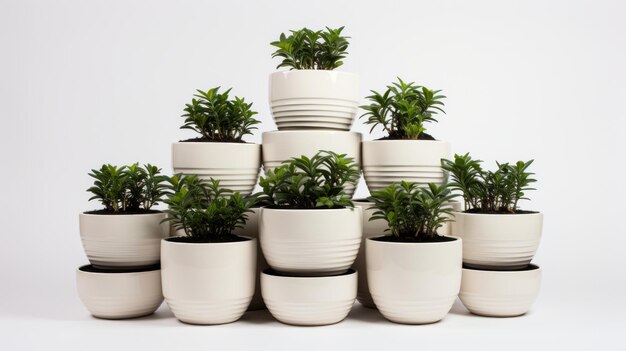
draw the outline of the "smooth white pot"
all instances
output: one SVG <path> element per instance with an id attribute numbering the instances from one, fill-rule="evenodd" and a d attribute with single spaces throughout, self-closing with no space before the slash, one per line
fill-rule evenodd
<path id="1" fill-rule="evenodd" d="M 530 263 L 538 248 L 541 236 L 543 219 L 543 213 L 515 214 L 483 214 L 454 212 L 455 220 L 452 226 L 454 234 L 463 238 L 463 261 L 467 266 L 478 268 L 509 270 L 524 268 Z"/>
<path id="2" fill-rule="evenodd" d="M 470 312 L 478 315 L 498 317 L 510 317 L 522 315 L 529 311 L 539 292 L 541 279 L 541 270 L 538 266 L 530 264 L 525 270 L 511 271 L 489 271 L 464 268 L 463 273 L 461 289 L 459 296 L 462 302 Z"/>
<path id="3" fill-rule="evenodd" d="M 310 157 L 314 155 L 321 150 L 332 151 L 339 154 L 345 154 L 349 157 L 354 158 L 360 169 L 361 159 L 361 134 L 356 132 L 334 131 L 306 130 L 290 130 L 286 131 L 278 131 L 264 132 L 262 135 L 262 142 L 263 166 L 265 170 L 273 169 L 281 165 L 281 163 L 295 157 L 305 156 Z M 346 184 L 345 191 L 350 197 L 354 192 L 357 184 Z"/>
<path id="4" fill-rule="evenodd" d="M 260 273 L 269 267 L 262 253 L 260 245 L 257 244 L 257 255 L 255 292 L 249 307 L 248 310 L 255 310 L 266 309 L 261 295 L 260 278 Z M 232 234 L 254 238 L 258 238 L 258 227 L 260 208 L 252 208 L 253 213 L 248 213 L 248 219 L 244 227 L 236 229 Z"/>
<path id="5" fill-rule="evenodd" d="M 168 236 L 169 230 L 169 225 L 161 222 L 168 216 L 162 212 L 143 214 L 122 214 L 112 215 L 83 213 L 79 214 L 79 222 L 80 234 L 84 250 L 91 264 L 96 268 L 121 269 L 148 266 L 158 263 L 160 259 L 160 241 Z"/>
<path id="6" fill-rule="evenodd" d="M 446 182 L 447 176 L 441 167 L 441 159 L 450 157 L 450 143 L 444 141 L 424 140 L 375 140 L 373 141 L 363 141 L 362 146 L 362 167 L 366 183 L 370 191 L 379 190 L 393 183 L 398 183 L 402 180 L 422 184 L 432 183 L 441 184 Z"/>
<path id="7" fill-rule="evenodd" d="M 124 271 L 115 272 L 111 271 L 97 272 L 89 272 L 89 266 L 82 266 L 76 270 L 76 280 L 79 297 L 89 312 L 95 317 L 109 319 L 121 319 L 139 317 L 154 313 L 162 303 L 163 299 L 161 288 L 161 273 L 158 266 L 152 269 L 132 272 Z"/>
<path id="8" fill-rule="evenodd" d="M 436 322 L 444 318 L 451 308 L 458 295 L 461 283 L 462 263 L 462 246 L 461 239 L 446 242 L 432 243 L 402 243 L 377 241 L 370 237 L 366 242 L 366 259 L 369 288 L 375 304 L 383 316 L 392 322 L 408 324 L 423 324 Z"/>
<path id="9" fill-rule="evenodd" d="M 254 292 L 256 265 L 256 239 L 237 242 L 215 243 L 189 243 L 173 242 L 167 239 L 162 241 L 161 258 L 163 289 L 165 300 L 177 319 L 183 322 L 193 324 L 220 324 L 233 322 L 239 319 L 247 309 L 252 299 Z"/>
<path id="10" fill-rule="evenodd" d="M 281 275 L 269 270 L 262 273 L 261 280 L 261 285 L 263 297 L 268 308 L 273 317 L 283 323 L 304 326 L 313 326 L 334 324 L 344 320 L 350 311 L 354 303 L 357 291 L 357 272 L 353 270 L 341 275 L 318 277 L 294 277 Z"/>
<path id="11" fill-rule="evenodd" d="M 325 70 L 293 70 L 276 72 L 270 75 L 269 84 L 269 97 L 272 114 L 279 130 L 292 129 L 324 129 L 349 130 L 358 110 L 358 103 L 360 99 L 359 84 L 359 76 L 351 73 Z"/>
<path id="12" fill-rule="evenodd" d="M 251 193 L 256 185 L 260 170 L 261 162 L 261 145 L 252 143 L 192 142 L 180 142 L 172 144 L 172 161 L 174 173 L 193 174 L 205 179 L 211 178 L 220 180 L 220 186 L 247 195 Z"/>
<path id="13" fill-rule="evenodd" d="M 305 276 L 339 274 L 347 271 L 354 262 L 361 242 L 362 224 L 362 211 L 358 208 L 326 209 L 283 209 L 261 208 L 259 227 L 260 240 L 263 253 L 270 267 L 279 272 Z"/>

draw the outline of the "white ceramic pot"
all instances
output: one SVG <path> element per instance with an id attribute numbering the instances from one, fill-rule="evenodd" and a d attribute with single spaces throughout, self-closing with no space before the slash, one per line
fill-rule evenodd
<path id="1" fill-rule="evenodd" d="M 305 156 L 310 157 L 314 155 L 321 150 L 332 151 L 339 154 L 345 154 L 349 157 L 354 158 L 360 169 L 361 159 L 361 134 L 353 132 L 337 131 L 303 130 L 291 130 L 287 131 L 278 131 L 264 132 L 262 135 L 262 142 L 263 166 L 265 170 L 273 169 L 281 165 L 281 163 L 295 157 Z M 346 194 L 350 196 L 354 193 L 357 184 L 346 184 L 345 189 Z"/>
<path id="2" fill-rule="evenodd" d="M 263 253 L 268 263 L 274 270 L 292 275 L 308 276 L 338 274 L 345 273 L 354 262 L 361 242 L 362 224 L 362 211 L 358 208 L 326 209 L 283 209 L 261 208 L 259 227 L 260 240 Z"/>
<path id="3" fill-rule="evenodd" d="M 463 273 L 461 289 L 459 296 L 462 302 L 470 312 L 479 315 L 497 317 L 510 317 L 522 315 L 529 311 L 539 292 L 541 279 L 541 270 L 538 266 L 530 264 L 524 270 L 510 271 L 489 271 L 464 268 Z"/>
<path id="4" fill-rule="evenodd" d="M 370 293 L 367 280 L 365 251 L 366 241 L 368 238 L 378 236 L 385 235 L 388 228 L 387 222 L 381 219 L 371 221 L 369 220 L 375 210 L 373 209 L 368 209 L 374 204 L 365 200 L 354 200 L 355 206 L 361 208 L 363 215 L 363 224 L 362 241 L 355 263 L 353 267 L 356 271 L 361 273 L 358 277 L 358 289 L 357 298 L 359 302 L 366 307 L 371 308 L 376 308 Z"/>
<path id="5" fill-rule="evenodd" d="M 98 268 L 119 269 L 148 266 L 158 263 L 160 259 L 160 241 L 168 236 L 169 230 L 169 224 L 161 222 L 166 218 L 166 214 L 161 212 L 144 214 L 122 214 L 112 215 L 83 213 L 79 214 L 79 220 L 80 234 L 84 250 L 91 264 Z"/>
<path id="6" fill-rule="evenodd" d="M 239 192 L 243 195 L 247 195 L 252 192 L 259 176 L 261 161 L 261 145 L 252 143 L 191 142 L 179 142 L 172 144 L 172 161 L 174 173 L 193 174 L 205 179 L 211 178 L 220 180 L 220 186 Z"/>
<path id="7" fill-rule="evenodd" d="M 293 70 L 276 72 L 270 75 L 269 84 L 269 97 L 272 114 L 279 130 L 292 129 L 324 129 L 349 130 L 358 110 L 358 103 L 360 99 L 359 82 L 359 76 L 351 73 L 325 70 Z"/>
<path id="8" fill-rule="evenodd" d="M 248 310 L 255 310 L 266 309 L 261 295 L 260 278 L 260 273 L 269 267 L 262 253 L 260 245 L 257 244 L 257 255 L 255 292 L 249 307 Z M 244 227 L 236 229 L 232 234 L 254 238 L 258 238 L 258 225 L 260 208 L 252 208 L 253 213 L 248 213 L 248 219 Z"/>
<path id="9" fill-rule="evenodd" d="M 161 273 L 158 266 L 146 270 L 126 271 L 115 271 L 94 269 L 88 265 L 77 269 L 76 274 L 77 290 L 81 300 L 89 312 L 95 317 L 109 319 L 121 319 L 139 317 L 154 313 L 162 303 L 163 299 L 161 288 Z"/>
<path id="10" fill-rule="evenodd" d="M 447 176 L 441 167 L 441 159 L 450 157 L 450 143 L 444 141 L 424 140 L 375 140 L 373 141 L 363 141 L 362 146 L 362 167 L 366 183 L 370 191 L 379 190 L 393 183 L 398 183 L 402 180 L 422 184 L 432 183 L 441 184 L 446 182 Z"/>
<path id="11" fill-rule="evenodd" d="M 509 270 L 524 268 L 530 263 L 536 252 L 539 244 L 542 230 L 543 213 L 517 214 L 480 214 L 460 212 L 454 212 L 455 220 L 452 226 L 454 234 L 463 238 L 463 261 L 467 266 L 478 268 Z"/>
<path id="12" fill-rule="evenodd" d="M 437 231 L 439 235 L 450 236 L 456 235 L 453 231 L 452 224 L 455 219 L 454 214 L 450 215 L 444 215 L 451 220 L 444 223 Z M 464 205 L 463 202 L 457 201 L 452 201 L 448 203 L 448 205 L 452 211 L 458 212 L 463 210 Z"/>
<path id="13" fill-rule="evenodd" d="M 430 243 L 403 243 L 379 241 L 369 237 L 366 242 L 366 260 L 369 289 L 375 304 L 383 316 L 392 322 L 408 324 L 423 324 L 436 322 L 444 318 L 451 308 L 458 295 L 461 283 L 462 261 L 462 240 L 457 238 L 453 241 Z"/>
<path id="14" fill-rule="evenodd" d="M 239 319 L 247 309 L 252 299 L 254 292 L 256 265 L 256 239 L 237 242 L 215 243 L 193 243 L 175 242 L 166 239 L 162 241 L 162 255 L 161 264 L 162 270 L 163 292 L 165 300 L 177 319 L 183 322 L 193 324 L 221 324 L 233 322 Z"/>
<path id="15" fill-rule="evenodd" d="M 352 270 L 340 275 L 317 277 L 295 277 L 278 274 L 268 269 L 261 275 L 261 285 L 263 297 L 268 308 L 273 317 L 283 323 L 294 325 L 309 326 L 314 326 L 334 324 L 344 320 L 350 311 L 354 303 L 357 291 L 357 272 Z"/>

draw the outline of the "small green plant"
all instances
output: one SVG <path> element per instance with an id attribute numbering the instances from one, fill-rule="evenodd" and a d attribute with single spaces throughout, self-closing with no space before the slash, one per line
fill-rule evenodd
<path id="1" fill-rule="evenodd" d="M 448 216 L 451 212 L 451 207 L 447 204 L 455 197 L 445 185 L 441 186 L 431 183 L 426 187 L 421 187 L 417 184 L 403 181 L 399 184 L 394 183 L 381 190 L 373 191 L 369 199 L 375 204 L 370 208 L 376 209 L 369 221 L 379 219 L 387 221 L 391 234 L 397 238 L 407 241 L 429 241 L 439 237 L 436 230 L 449 220 Z"/>
<path id="2" fill-rule="evenodd" d="M 365 123 L 372 126 L 370 132 L 379 125 L 388 135 L 388 139 L 433 139 L 424 133 L 426 129 L 424 125 L 428 122 L 437 122 L 435 115 L 440 112 L 445 113 L 443 109 L 445 96 L 439 94 L 442 90 L 431 90 L 422 86 L 418 86 L 413 83 L 406 83 L 398 77 L 398 81 L 388 86 L 386 91 L 382 94 L 372 90 L 372 95 L 366 97 L 372 104 L 359 106 L 367 112 L 360 117 L 367 118 Z"/>
<path id="3" fill-rule="evenodd" d="M 299 70 L 307 69 L 326 70 L 332 70 L 344 64 L 342 60 L 346 57 L 349 44 L 348 39 L 350 38 L 340 35 L 344 27 L 333 29 L 326 27 L 326 30 L 319 30 L 315 31 L 307 28 L 303 28 L 299 30 L 290 30 L 291 34 L 287 35 L 281 33 L 279 40 L 271 43 L 271 45 L 277 48 L 272 57 L 277 57 L 282 58 L 282 62 L 276 68 L 286 67 Z"/>
<path id="4" fill-rule="evenodd" d="M 232 234 L 233 230 L 243 227 L 248 219 L 247 214 L 251 212 L 250 208 L 257 202 L 254 197 L 243 197 L 237 192 L 219 187 L 219 180 L 206 181 L 194 175 L 176 175 L 170 178 L 169 193 L 165 201 L 169 208 L 165 211 L 168 215 L 167 221 L 171 222 L 176 230 L 183 230 L 187 237 L 194 241 L 201 242 L 215 242 L 232 241 L 236 236 Z"/>
<path id="5" fill-rule="evenodd" d="M 124 212 L 137 212 L 142 210 L 149 211 L 151 207 L 158 204 L 162 199 L 165 193 L 165 182 L 167 177 L 160 174 L 161 169 L 153 165 L 147 164 L 142 167 L 136 163 L 129 166 L 118 166 L 107 164 L 102 165 L 99 170 L 93 168 L 89 175 L 95 179 L 93 186 L 88 189 L 93 195 L 89 200 L 99 199 L 104 207 L 105 212 L 117 213 Z"/>
<path id="6" fill-rule="evenodd" d="M 265 177 L 261 177 L 260 182 L 263 192 L 258 199 L 265 205 L 287 208 L 300 208 L 304 209 L 317 208 L 335 208 L 347 206 L 353 207 L 353 203 L 345 193 L 344 188 L 347 183 L 356 184 L 360 175 L 359 168 L 352 158 L 348 157 L 344 154 L 338 154 L 328 151 L 321 151 L 309 158 L 305 156 L 290 159 L 274 170 L 267 171 Z"/>
<path id="7" fill-rule="evenodd" d="M 450 173 L 452 177 L 451 187 L 462 192 L 465 204 L 466 211 L 484 213 L 516 213 L 521 212 L 518 208 L 518 200 L 529 199 L 525 195 L 527 191 L 536 190 L 529 185 L 537 181 L 531 177 L 535 174 L 527 171 L 533 160 L 527 161 L 519 161 L 513 164 L 496 162 L 497 167 L 495 171 L 483 170 L 481 166 L 482 161 L 473 159 L 467 152 L 464 156 L 455 154 L 454 161 L 442 159 L 442 168 Z"/>
<path id="8" fill-rule="evenodd" d="M 233 100 L 229 98 L 230 89 L 220 93 L 220 87 L 216 87 L 206 91 L 198 90 L 190 104 L 186 104 L 182 117 L 186 118 L 181 129 L 191 129 L 202 135 L 201 139 L 205 141 L 228 142 L 241 142 L 244 135 L 251 134 L 252 130 L 256 129 L 255 125 L 261 123 L 253 117 L 257 112 L 251 109 L 253 103 L 246 103 L 244 98 L 235 97 Z"/>

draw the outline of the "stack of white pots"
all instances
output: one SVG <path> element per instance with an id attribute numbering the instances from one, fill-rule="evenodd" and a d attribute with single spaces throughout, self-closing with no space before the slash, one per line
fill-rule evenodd
<path id="1" fill-rule="evenodd" d="M 347 316 L 356 298 L 357 286 L 357 272 L 351 269 L 361 244 L 362 217 L 360 208 L 324 209 L 283 209 L 266 207 L 260 209 L 259 227 L 260 243 L 264 254 L 271 269 L 265 270 L 261 277 L 261 288 L 264 301 L 271 314 L 278 320 L 284 323 L 298 325 L 325 325 L 340 322 Z M 263 133 L 263 168 L 267 171 L 294 157 L 306 156 L 311 157 L 323 149 L 352 157 L 360 166 L 361 160 L 360 150 L 361 134 L 348 131 L 357 115 L 359 96 L 359 76 L 350 73 L 321 70 L 293 70 L 273 73 L 270 77 L 270 103 L 273 116 L 279 130 Z M 351 184 L 346 190 L 347 194 L 353 195 L 355 185 Z"/>
<path id="2" fill-rule="evenodd" d="M 167 215 L 161 212 L 134 214 L 104 214 L 94 211 L 79 214 L 80 234 L 84 250 L 91 264 L 78 268 L 76 274 L 79 297 L 90 313 L 96 317 L 110 319 L 120 319 L 137 317 L 152 314 L 163 302 L 160 265 L 160 241 L 168 235 L 168 225 L 161 222 Z"/>

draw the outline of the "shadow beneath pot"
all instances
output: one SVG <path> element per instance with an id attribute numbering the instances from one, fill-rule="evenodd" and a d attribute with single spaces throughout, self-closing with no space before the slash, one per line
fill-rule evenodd
<path id="1" fill-rule="evenodd" d="M 359 303 L 355 303 L 350 313 L 347 318 L 347 319 L 369 323 L 389 323 L 380 313 L 378 310 L 369 308 L 363 306 Z"/>
<path id="2" fill-rule="evenodd" d="M 277 321 L 275 320 L 267 309 L 262 309 L 264 310 L 249 311 L 244 314 L 240 320 L 241 322 L 253 324 L 262 324 L 277 323 Z"/>

